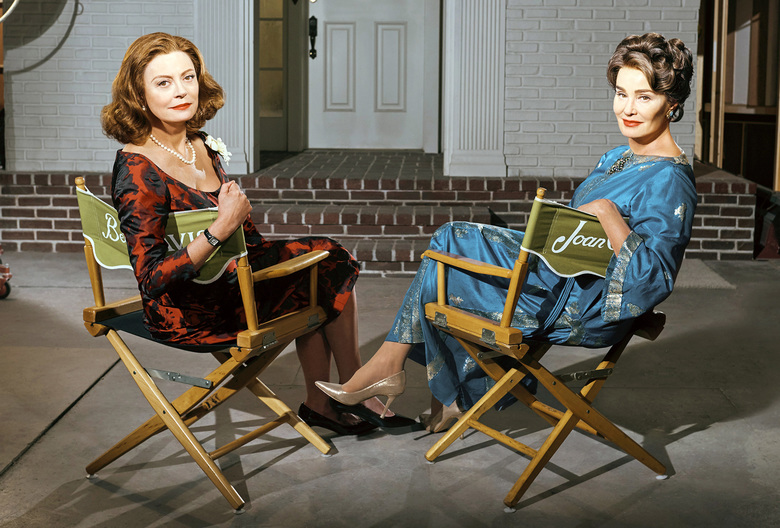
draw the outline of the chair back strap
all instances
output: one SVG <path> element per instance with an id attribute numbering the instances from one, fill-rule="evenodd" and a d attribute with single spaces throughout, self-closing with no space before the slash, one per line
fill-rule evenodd
<path id="1" fill-rule="evenodd" d="M 537 197 L 534 201 L 521 249 L 538 256 L 557 274 L 564 277 L 571 277 L 583 274 L 591 274 L 604 277 L 614 251 L 602 226 L 594 216 L 556 202 Z"/>
<path id="2" fill-rule="evenodd" d="M 77 188 L 77 196 L 82 224 L 83 236 L 90 241 L 96 261 L 103 267 L 108 269 L 131 268 L 126 240 L 120 229 L 117 211 L 86 189 Z M 171 254 L 187 245 L 212 224 L 217 217 L 217 208 L 175 212 L 168 216 L 165 238 L 168 244 L 168 254 Z M 218 248 L 201 268 L 199 277 L 194 282 L 204 284 L 216 281 L 227 268 L 231 261 L 247 254 L 243 229 L 239 228 L 225 241 Z"/>

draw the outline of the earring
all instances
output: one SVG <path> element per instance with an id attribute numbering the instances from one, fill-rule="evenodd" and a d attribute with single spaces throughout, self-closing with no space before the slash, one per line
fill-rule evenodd
<path id="1" fill-rule="evenodd" d="M 674 109 L 670 109 L 666 117 L 667 117 L 668 120 L 671 120 L 673 118 L 674 114 Z"/>
<path id="2" fill-rule="evenodd" d="M 146 107 L 142 105 L 142 111 L 146 111 Z"/>

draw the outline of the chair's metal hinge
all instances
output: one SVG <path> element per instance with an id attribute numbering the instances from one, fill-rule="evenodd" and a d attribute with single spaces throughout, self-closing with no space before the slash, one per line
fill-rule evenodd
<path id="1" fill-rule="evenodd" d="M 604 369 L 598 369 L 586 371 L 582 371 L 569 373 L 558 375 L 558 378 L 565 383 L 571 381 L 581 380 L 585 379 L 589 380 L 605 378 L 612 374 L 613 370 L 612 368 L 608 368 Z"/>
<path id="2" fill-rule="evenodd" d="M 318 314 L 314 314 L 309 317 L 308 322 L 308 328 L 312 328 L 316 327 L 320 325 L 320 320 Z"/>
<path id="3" fill-rule="evenodd" d="M 477 353 L 477 357 L 481 360 L 495 359 L 495 358 L 504 356 L 506 355 L 498 351 L 490 350 L 482 351 Z"/>
<path id="4" fill-rule="evenodd" d="M 263 335 L 263 346 L 266 347 L 277 344 L 277 340 L 275 336 L 275 332 L 271 331 Z"/>
<path id="5" fill-rule="evenodd" d="M 212 381 L 201 378 L 185 375 L 176 372 L 147 368 L 145 368 L 146 372 L 152 377 L 159 379 L 171 381 L 208 389 L 212 387 Z"/>
<path id="6" fill-rule="evenodd" d="M 483 328 L 482 333 L 481 341 L 487 345 L 491 346 L 495 346 L 496 344 L 495 332 L 489 329 Z"/>
<path id="7" fill-rule="evenodd" d="M 446 315 L 442 313 L 438 312 L 435 313 L 434 321 L 434 325 L 438 327 L 446 329 L 448 328 L 447 319 Z"/>

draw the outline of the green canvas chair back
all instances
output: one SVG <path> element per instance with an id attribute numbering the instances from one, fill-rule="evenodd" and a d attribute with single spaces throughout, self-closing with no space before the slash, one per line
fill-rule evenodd
<path id="1" fill-rule="evenodd" d="M 82 224 L 83 236 L 90 241 L 95 258 L 102 267 L 109 269 L 132 269 L 128 254 L 128 249 L 125 238 L 120 229 L 117 211 L 112 207 L 87 190 L 77 189 L 77 197 Z M 168 244 L 168 254 L 171 254 L 185 246 L 212 224 L 217 216 L 217 208 L 175 212 L 169 215 L 166 230 L 166 240 Z M 211 256 L 200 270 L 200 276 L 193 282 L 207 284 L 218 279 L 225 270 L 231 261 L 247 254 L 243 229 L 237 229 Z"/>
<path id="2" fill-rule="evenodd" d="M 522 245 L 522 249 L 539 257 L 557 274 L 564 277 L 571 277 L 583 274 L 590 274 L 605 277 L 607 267 L 614 253 L 606 234 L 595 216 L 552 201 L 535 197 Z"/>

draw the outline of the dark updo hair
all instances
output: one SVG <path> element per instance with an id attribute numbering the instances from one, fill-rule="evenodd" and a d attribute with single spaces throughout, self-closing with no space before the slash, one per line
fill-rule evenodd
<path id="1" fill-rule="evenodd" d="M 637 69 L 644 74 L 652 90 L 665 95 L 670 104 L 675 105 L 671 121 L 676 122 L 682 118 L 684 113 L 683 105 L 691 90 L 690 86 L 693 74 L 693 58 L 691 52 L 680 39 L 674 38 L 667 41 L 664 37 L 656 33 L 648 33 L 641 36 L 629 36 L 618 45 L 607 66 L 607 78 L 612 88 L 616 90 L 616 81 L 619 70 L 624 67 Z"/>
<path id="2" fill-rule="evenodd" d="M 198 109 L 195 114 L 186 124 L 187 134 L 191 135 L 198 131 L 224 104 L 223 90 L 206 69 L 202 55 L 195 45 L 185 38 L 158 32 L 141 36 L 132 43 L 125 54 L 118 73 L 112 84 L 112 102 L 104 107 L 101 112 L 101 122 L 104 133 L 122 143 L 143 144 L 151 133 L 151 124 L 145 111 L 143 75 L 147 66 L 156 56 L 181 51 L 188 55 L 194 66 L 199 85 Z"/>

